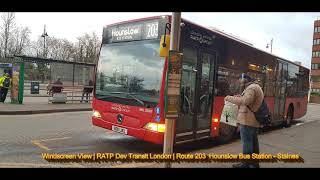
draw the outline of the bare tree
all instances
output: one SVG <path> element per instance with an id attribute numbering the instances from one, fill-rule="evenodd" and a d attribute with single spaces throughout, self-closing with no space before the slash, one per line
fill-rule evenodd
<path id="1" fill-rule="evenodd" d="M 8 52 L 8 44 L 10 36 L 10 34 L 15 25 L 15 21 L 14 23 L 15 18 L 15 14 L 11 12 L 6 13 L 2 14 L 1 18 L 2 22 L 2 31 L 3 47 L 4 47 L 3 52 L 3 56 L 6 57 Z"/>
<path id="2" fill-rule="evenodd" d="M 101 42 L 94 32 L 91 34 L 86 33 L 82 36 L 77 38 L 77 42 L 72 42 L 68 40 L 54 37 L 48 37 L 46 43 L 46 47 L 47 57 L 49 58 L 68 61 L 87 62 L 92 63 L 96 63 L 98 58 L 98 54 L 100 49 L 100 44 Z M 33 56 L 40 57 L 43 50 L 43 41 L 41 37 L 36 41 L 32 41 L 29 49 L 25 53 Z"/>
<path id="3" fill-rule="evenodd" d="M 37 41 L 32 41 L 30 45 L 30 47 L 26 53 L 27 54 L 31 56 L 38 57 L 43 57 L 43 41 L 40 35 Z M 48 76 L 49 72 L 49 70 L 45 63 L 40 62 L 36 62 L 36 66 L 31 68 L 33 68 L 33 72 L 32 70 L 34 76 L 39 78 L 40 79 L 42 83 L 44 83 L 45 77 Z"/>
<path id="4" fill-rule="evenodd" d="M 60 44 L 61 46 L 60 39 L 54 37 L 50 37 L 49 39 L 48 37 L 46 43 L 47 41 L 46 47 L 47 57 L 50 58 L 55 59 L 59 59 L 58 56 L 59 56 L 59 52 L 60 46 L 59 48 Z"/>
<path id="5" fill-rule="evenodd" d="M 26 49 L 30 44 L 30 36 L 31 32 L 29 28 L 27 27 L 18 27 L 13 30 L 10 40 L 8 44 L 8 52 L 11 54 L 24 54 L 24 51 L 28 49 Z"/>
<path id="6" fill-rule="evenodd" d="M 48 53 L 48 57 L 55 59 L 63 60 L 68 61 L 73 61 L 74 58 L 75 48 L 73 43 L 66 39 L 61 39 L 53 37 L 52 37 L 48 39 L 47 43 Z"/>
<path id="7" fill-rule="evenodd" d="M 65 39 L 62 40 L 61 53 L 61 59 L 64 59 L 70 61 L 74 61 L 73 55 L 76 51 L 73 43 Z"/>
<path id="8" fill-rule="evenodd" d="M 96 62 L 98 58 L 98 54 L 100 46 L 100 41 L 97 36 L 95 32 L 93 32 L 91 36 L 87 33 L 86 32 L 84 36 L 78 37 L 78 42 L 79 46 L 76 48 L 79 49 L 75 52 L 77 52 L 77 57 L 78 61 L 93 63 L 95 63 Z"/>
<path id="9" fill-rule="evenodd" d="M 31 56 L 38 57 L 42 57 L 43 51 L 43 41 L 40 37 L 35 41 L 31 41 L 30 47 L 26 53 L 27 54 Z"/>

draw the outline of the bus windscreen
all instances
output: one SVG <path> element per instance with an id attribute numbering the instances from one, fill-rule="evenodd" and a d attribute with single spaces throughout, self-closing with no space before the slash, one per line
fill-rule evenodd
<path id="1" fill-rule="evenodd" d="M 102 44 L 99 61 L 97 69 L 96 90 L 96 99 L 118 103 L 123 104 L 148 107 L 155 107 L 158 103 L 163 71 L 165 60 L 159 56 L 159 40 L 149 40 L 145 41 L 138 41 L 118 43 L 108 44 Z"/>

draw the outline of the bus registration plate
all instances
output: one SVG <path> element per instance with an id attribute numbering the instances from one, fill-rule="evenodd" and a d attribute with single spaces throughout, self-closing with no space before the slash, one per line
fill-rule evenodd
<path id="1" fill-rule="evenodd" d="M 117 133 L 127 134 L 127 129 L 116 126 L 112 126 L 112 131 L 119 132 Z"/>

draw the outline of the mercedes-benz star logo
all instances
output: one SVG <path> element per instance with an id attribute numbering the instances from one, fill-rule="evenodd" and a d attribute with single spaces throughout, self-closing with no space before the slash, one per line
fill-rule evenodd
<path id="1" fill-rule="evenodd" d="M 117 118 L 118 123 L 120 123 L 121 124 L 123 120 L 123 117 L 120 113 L 119 115 L 118 113 Z"/>

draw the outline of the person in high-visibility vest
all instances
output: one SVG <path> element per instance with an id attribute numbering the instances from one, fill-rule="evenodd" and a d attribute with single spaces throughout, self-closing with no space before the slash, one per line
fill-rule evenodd
<path id="1" fill-rule="evenodd" d="M 0 78 L 0 102 L 5 102 L 5 101 L 7 94 L 8 90 L 11 86 L 11 79 L 8 73 L 6 73 L 1 77 Z"/>

